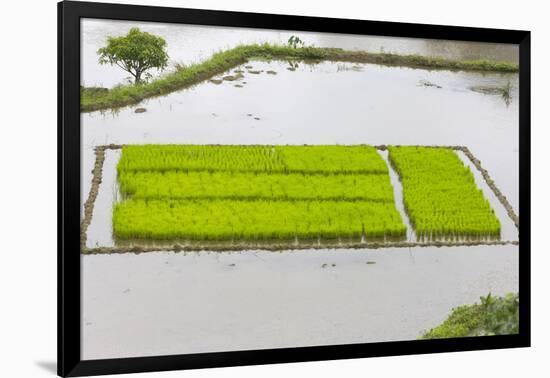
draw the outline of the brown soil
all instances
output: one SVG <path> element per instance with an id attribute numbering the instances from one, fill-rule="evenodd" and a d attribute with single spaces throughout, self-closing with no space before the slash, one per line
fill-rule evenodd
<path id="1" fill-rule="evenodd" d="M 396 248 L 431 247 L 447 247 L 480 246 L 515 245 L 519 245 L 519 241 L 475 241 L 453 242 L 439 242 L 435 241 L 422 243 L 418 242 L 382 242 L 360 243 L 309 243 L 263 244 L 247 243 L 199 245 L 176 245 L 169 247 L 141 246 L 134 246 L 85 248 L 81 249 L 83 254 L 133 253 L 137 254 L 149 252 L 189 252 L 208 251 L 225 252 L 254 250 L 273 251 L 315 249 L 373 249 Z"/>
<path id="2" fill-rule="evenodd" d="M 94 206 L 99 190 L 99 186 L 102 180 L 102 173 L 105 156 L 105 150 L 109 147 L 105 146 L 96 146 L 95 151 L 96 159 L 94 167 L 92 171 L 93 176 L 92 179 L 92 183 L 88 197 L 84 205 L 84 217 L 81 222 L 80 231 L 80 239 L 81 249 L 84 254 L 85 248 L 86 250 L 87 229 L 90 223 L 91 223 Z"/>

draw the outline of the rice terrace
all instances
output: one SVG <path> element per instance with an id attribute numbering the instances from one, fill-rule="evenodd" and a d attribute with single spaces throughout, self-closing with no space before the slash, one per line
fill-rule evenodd
<path id="1" fill-rule="evenodd" d="M 519 269 L 519 53 L 516 45 L 472 42 L 123 21 L 83 19 L 81 23 L 80 129 L 81 135 L 80 249 L 82 298 L 82 359 L 94 359 L 379 342 L 517 332 Z M 124 61 L 125 54 L 138 54 Z"/>

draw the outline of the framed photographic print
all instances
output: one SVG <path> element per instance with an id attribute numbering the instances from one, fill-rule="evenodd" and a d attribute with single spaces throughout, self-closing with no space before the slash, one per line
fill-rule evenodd
<path id="1" fill-rule="evenodd" d="M 530 33 L 521 31 L 77 2 L 58 3 L 59 37 L 59 280 L 58 375 L 74 376 L 427 353 L 530 346 Z"/>

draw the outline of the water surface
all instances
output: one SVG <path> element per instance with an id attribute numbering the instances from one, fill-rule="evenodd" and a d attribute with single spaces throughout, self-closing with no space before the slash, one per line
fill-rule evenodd
<path id="1" fill-rule="evenodd" d="M 82 357 L 86 359 L 145 356 L 271 348 L 407 340 L 417 338 L 421 332 L 437 325 L 444 320 L 453 306 L 479 301 L 480 296 L 489 293 L 499 295 L 518 290 L 518 271 L 517 246 L 449 248 L 387 249 L 378 251 L 344 250 L 315 250 L 280 252 L 210 253 L 204 252 L 187 254 L 170 252 L 82 256 Z"/>

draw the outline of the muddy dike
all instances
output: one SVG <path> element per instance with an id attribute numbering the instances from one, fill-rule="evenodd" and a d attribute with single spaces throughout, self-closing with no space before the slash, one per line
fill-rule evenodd
<path id="1" fill-rule="evenodd" d="M 285 244 L 281 243 L 277 244 L 251 243 L 196 245 L 174 245 L 170 247 L 141 246 L 111 247 L 84 248 L 80 251 L 85 255 L 104 254 L 127 253 L 138 254 L 152 252 L 173 252 L 178 253 L 207 251 L 216 252 L 243 252 L 254 250 L 277 252 L 296 250 L 315 249 L 365 249 L 372 250 L 392 248 L 438 247 L 458 247 L 481 246 L 515 245 L 519 245 L 519 241 L 475 241 L 453 242 L 435 242 L 383 242 L 361 243 L 340 243 L 336 244 L 314 243 Z"/>
<path id="2" fill-rule="evenodd" d="M 86 250 L 87 230 L 92 220 L 94 205 L 99 192 L 99 187 L 102 181 L 103 164 L 105 159 L 105 152 L 108 147 L 106 146 L 98 146 L 94 148 L 96 158 L 93 170 L 92 171 L 92 179 L 90 191 L 87 199 L 84 204 L 84 216 L 81 222 L 80 229 L 80 242 L 81 250 Z"/>

